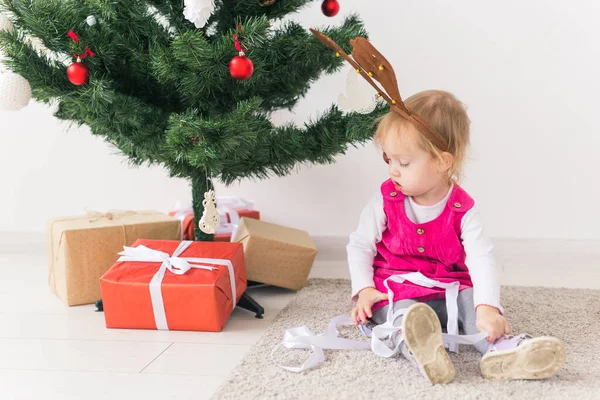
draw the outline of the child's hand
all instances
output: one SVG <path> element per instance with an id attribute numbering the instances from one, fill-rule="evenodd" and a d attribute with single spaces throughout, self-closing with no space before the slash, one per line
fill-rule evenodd
<path id="1" fill-rule="evenodd" d="M 374 304 L 380 301 L 387 299 L 387 294 L 383 293 L 378 290 L 374 288 L 365 288 L 359 292 L 358 296 L 358 300 L 354 308 L 351 313 L 351 318 L 355 325 L 366 322 L 367 318 L 372 318 L 372 313 L 371 309 Z"/>
<path id="2" fill-rule="evenodd" d="M 500 314 L 499 310 L 494 307 L 483 305 L 477 306 L 477 329 L 482 332 L 487 332 L 490 334 L 487 338 L 488 342 L 492 343 L 504 335 L 510 333 L 510 326 L 504 317 Z"/>

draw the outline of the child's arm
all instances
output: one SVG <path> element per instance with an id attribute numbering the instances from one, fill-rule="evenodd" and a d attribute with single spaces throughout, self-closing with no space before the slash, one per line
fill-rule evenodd
<path id="1" fill-rule="evenodd" d="M 493 254 L 493 245 L 490 239 L 485 235 L 482 222 L 481 217 L 477 209 L 474 207 L 464 215 L 461 224 L 461 238 L 466 254 L 466 264 L 470 274 L 473 284 L 474 296 L 474 304 L 476 309 L 480 305 L 485 305 L 497 308 L 500 313 L 504 313 L 500 303 L 500 287 L 498 273 L 495 258 Z"/>
<path id="2" fill-rule="evenodd" d="M 362 211 L 357 229 L 350 236 L 349 242 L 347 246 L 347 254 L 352 286 L 352 300 L 357 302 L 358 294 L 362 289 L 369 287 L 375 287 L 373 279 L 373 261 L 377 253 L 376 245 L 381 239 L 387 223 L 385 214 L 383 208 L 383 198 L 379 190 L 376 195 L 372 197 L 368 204 Z"/>

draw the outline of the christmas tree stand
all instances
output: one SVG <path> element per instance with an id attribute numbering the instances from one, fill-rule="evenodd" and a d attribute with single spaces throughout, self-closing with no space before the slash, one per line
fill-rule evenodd
<path id="1" fill-rule="evenodd" d="M 250 296 L 247 290 L 243 294 L 237 304 L 238 307 L 245 309 L 256 314 L 255 317 L 259 319 L 263 319 L 264 308 Z M 262 283 L 252 281 L 248 281 L 248 288 L 259 285 L 262 285 Z"/>

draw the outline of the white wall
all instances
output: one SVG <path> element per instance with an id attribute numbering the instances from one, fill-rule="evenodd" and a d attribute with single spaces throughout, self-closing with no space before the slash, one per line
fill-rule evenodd
<path id="1" fill-rule="evenodd" d="M 596 176 L 600 169 L 600 132 L 597 126 L 600 56 L 597 40 L 600 35 L 600 3 L 594 0 L 560 1 L 541 0 L 490 2 L 472 0 L 448 1 L 383 1 L 343 0 L 340 16 L 329 20 L 320 13 L 320 1 L 294 17 L 308 27 L 340 22 L 342 14 L 359 12 L 375 45 L 394 64 L 404 98 L 423 89 L 437 88 L 451 91 L 468 104 L 473 126 L 472 134 L 473 150 L 464 185 L 477 200 L 487 222 L 491 237 L 537 238 L 600 239 L 600 230 L 595 228 L 600 217 L 600 192 Z M 184 180 L 168 179 L 162 168 L 129 169 L 126 160 L 84 128 L 66 131 L 66 125 L 54 120 L 49 109 L 35 103 L 17 113 L 0 112 L 0 231 L 42 232 L 48 216 L 79 214 L 85 207 L 97 210 L 151 208 L 167 211 L 178 199 L 189 200 L 189 188 Z M 227 188 L 218 185 L 218 194 L 237 194 L 255 201 L 265 219 L 307 230 L 314 235 L 347 235 L 355 226 L 361 208 L 386 176 L 386 169 L 374 147 L 369 145 L 339 157 L 336 165 L 302 168 L 292 176 L 257 182 L 249 181 Z M 326 108 L 344 88 L 345 72 L 323 78 L 297 106 L 294 114 L 279 113 L 273 117 L 276 121 L 294 120 L 300 122 Z"/>

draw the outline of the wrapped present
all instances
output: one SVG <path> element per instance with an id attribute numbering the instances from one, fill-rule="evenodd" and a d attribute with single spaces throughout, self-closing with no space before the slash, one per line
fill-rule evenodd
<path id="1" fill-rule="evenodd" d="M 245 217 L 247 218 L 260 219 L 260 212 L 254 209 L 253 203 L 236 196 L 218 196 L 216 199 L 217 207 L 221 220 L 221 224 L 218 228 L 214 236 L 214 241 L 227 242 L 231 241 L 234 232 L 238 227 L 240 218 Z M 168 214 L 181 221 L 181 236 L 182 240 L 195 240 L 195 225 L 194 212 L 191 205 L 184 206 L 181 202 L 178 202 L 173 211 Z"/>
<path id="2" fill-rule="evenodd" d="M 180 236 L 182 240 L 195 240 L 195 235 L 194 228 L 195 230 L 194 218 L 194 214 L 192 208 L 187 208 L 185 209 L 177 209 L 179 210 L 169 212 L 169 215 L 175 218 L 180 221 Z"/>
<path id="3" fill-rule="evenodd" d="M 243 247 L 240 243 L 229 243 L 178 241 L 159 241 L 139 240 L 134 243 L 133 247 L 125 247 L 118 260 L 100 279 L 106 327 L 111 328 L 211 331 L 216 332 L 221 331 L 247 286 Z"/>
<path id="4" fill-rule="evenodd" d="M 232 241 L 243 243 L 244 249 L 248 280 L 264 283 L 296 290 L 303 288 L 306 283 L 317 253 L 317 249 L 308 233 L 304 231 L 248 218 L 241 218 L 239 226 Z"/>
<path id="5" fill-rule="evenodd" d="M 105 213 L 91 212 L 85 215 L 71 217 L 50 219 L 47 224 L 49 268 L 49 284 L 53 292 L 69 306 L 91 304 L 100 299 L 100 289 L 99 278 L 114 264 L 118 257 L 117 253 L 125 246 L 129 246 L 139 238 L 173 240 L 178 240 L 180 236 L 179 220 L 157 211 L 116 211 Z"/>

